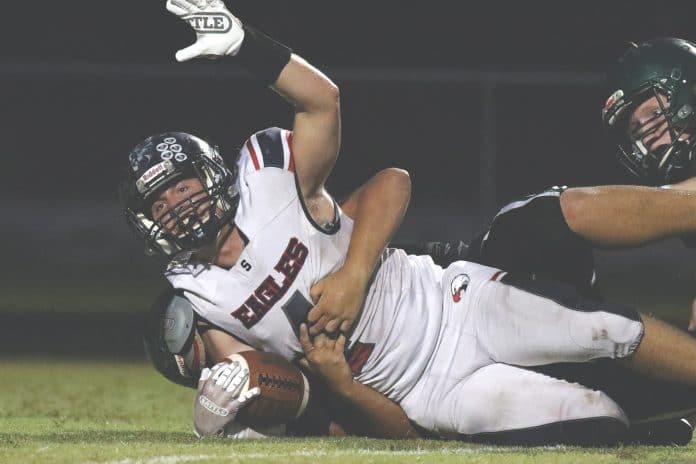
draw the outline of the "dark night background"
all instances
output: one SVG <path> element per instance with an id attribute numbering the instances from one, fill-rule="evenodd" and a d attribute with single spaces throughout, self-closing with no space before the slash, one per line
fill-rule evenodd
<path id="1" fill-rule="evenodd" d="M 696 39 L 694 2 L 585 1 L 581 2 L 355 1 L 227 1 L 233 13 L 286 43 L 333 78 L 342 89 L 343 151 L 328 185 L 339 199 L 379 169 L 395 165 L 411 171 L 414 187 L 411 212 L 397 238 L 402 241 L 470 238 L 505 200 L 555 184 L 582 185 L 632 182 L 613 157 L 614 149 L 600 125 L 600 109 L 610 92 L 604 86 L 604 71 L 626 47 L 626 43 L 663 35 Z M 0 349 L 2 353 L 73 353 L 141 356 L 138 319 L 161 287 L 161 263 L 144 257 L 139 244 L 129 234 L 117 202 L 117 186 L 129 149 L 150 133 L 178 129 L 206 136 L 231 153 L 254 131 L 273 125 L 290 126 L 292 111 L 280 98 L 251 80 L 232 62 L 175 64 L 173 52 L 193 42 L 193 31 L 164 9 L 164 0 L 42 2 L 3 4 L 0 49 L 1 178 L 0 231 L 3 261 L 0 274 Z M 652 312 L 669 305 L 687 316 L 694 279 L 693 253 L 674 241 L 638 252 L 602 253 L 598 257 L 607 293 Z"/>

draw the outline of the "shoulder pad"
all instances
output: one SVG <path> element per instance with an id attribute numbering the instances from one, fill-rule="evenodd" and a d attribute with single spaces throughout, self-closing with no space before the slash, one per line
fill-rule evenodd
<path id="1" fill-rule="evenodd" d="M 259 171 L 264 168 L 273 167 L 294 172 L 294 161 L 292 153 L 292 132 L 284 129 L 273 127 L 255 133 L 246 141 L 240 152 L 240 168 L 242 169 Z"/>

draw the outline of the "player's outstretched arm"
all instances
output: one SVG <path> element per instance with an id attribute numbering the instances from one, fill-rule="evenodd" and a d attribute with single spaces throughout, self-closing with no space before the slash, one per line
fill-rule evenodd
<path id="1" fill-rule="evenodd" d="M 313 335 L 322 331 L 333 332 L 339 329 L 344 332 L 348 331 L 354 323 L 364 299 L 368 283 L 382 252 L 401 223 L 408 206 L 411 190 L 410 177 L 405 170 L 390 168 L 380 172 L 357 190 L 342 204 L 343 211 L 355 221 L 345 262 L 338 271 L 325 277 L 313 286 L 310 294 L 316 306 L 308 313 L 308 321 L 313 324 L 310 331 Z"/>
<path id="2" fill-rule="evenodd" d="M 276 91 L 295 107 L 292 141 L 294 162 L 300 188 L 304 197 L 308 202 L 324 193 L 324 184 L 334 166 L 339 153 L 341 131 L 339 89 L 331 80 L 299 56 L 293 54 L 272 87 Z"/>
<path id="3" fill-rule="evenodd" d="M 199 57 L 214 58 L 233 56 L 263 83 L 269 85 L 295 107 L 296 113 L 293 128 L 293 152 L 295 167 L 302 193 L 310 208 L 320 222 L 327 213 L 321 210 L 331 209 L 332 203 L 324 191 L 324 184 L 336 161 L 340 144 L 340 112 L 338 87 L 327 77 L 288 48 L 241 21 L 229 12 L 222 0 L 167 0 L 167 9 L 188 23 L 196 31 L 197 41 L 192 45 L 176 53 L 177 60 L 184 61 Z"/>
<path id="4" fill-rule="evenodd" d="M 569 188 L 560 195 L 561 208 L 566 221 L 571 230 L 592 243 L 595 247 L 610 248 L 639 246 L 660 239 L 696 232 L 696 193 L 683 190 L 634 186 L 601 186 L 593 187 Z"/>
<path id="5" fill-rule="evenodd" d="M 302 324 L 300 328 L 300 341 L 308 366 L 313 372 L 321 377 L 338 400 L 343 402 L 354 414 L 354 421 L 360 424 L 359 434 L 376 438 L 401 439 L 419 439 L 419 435 L 400 406 L 387 398 L 380 393 L 354 380 L 351 371 L 344 354 L 346 338 L 343 334 L 334 340 L 330 338 L 323 333 L 311 339 L 306 325 Z"/>

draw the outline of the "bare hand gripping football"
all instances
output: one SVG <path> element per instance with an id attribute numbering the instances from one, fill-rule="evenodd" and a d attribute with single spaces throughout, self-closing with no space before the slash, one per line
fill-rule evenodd
<path id="1" fill-rule="evenodd" d="M 197 36 L 197 41 L 190 46 L 178 51 L 175 57 L 180 63 L 199 57 L 216 58 L 227 55 L 233 56 L 238 53 L 245 36 L 241 21 L 229 12 L 222 0 L 168 0 L 166 6 L 167 10 L 184 20 L 193 28 Z"/>

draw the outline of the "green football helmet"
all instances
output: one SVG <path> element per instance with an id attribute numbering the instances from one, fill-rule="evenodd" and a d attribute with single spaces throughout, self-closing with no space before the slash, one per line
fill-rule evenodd
<path id="1" fill-rule="evenodd" d="M 602 111 L 603 122 L 618 140 L 620 161 L 635 175 L 648 184 L 674 183 L 696 175 L 695 131 L 696 127 L 696 47 L 692 42 L 675 38 L 658 38 L 634 45 L 622 55 L 609 75 L 610 94 Z M 627 125 L 629 116 L 636 107 L 654 96 L 661 107 L 652 117 L 630 132 Z M 649 150 L 644 140 L 663 126 L 666 121 L 672 143 Z"/>

